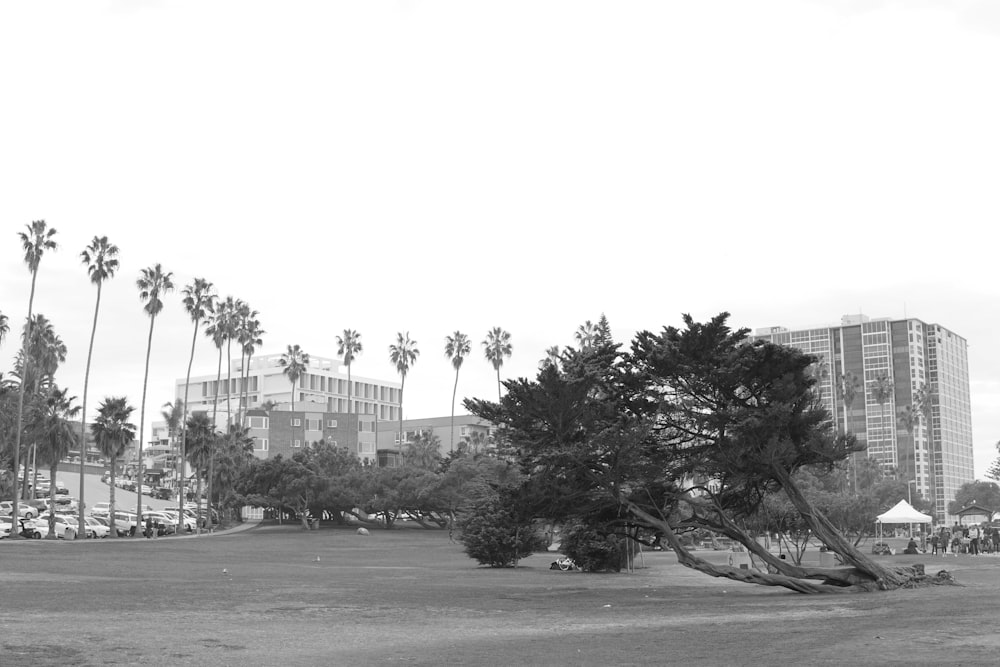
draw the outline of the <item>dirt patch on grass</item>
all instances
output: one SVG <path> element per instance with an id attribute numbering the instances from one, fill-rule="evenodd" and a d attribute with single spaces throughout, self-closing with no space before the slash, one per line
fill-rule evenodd
<path id="1" fill-rule="evenodd" d="M 129 665 L 502 664 L 672 664 L 695 661 L 726 665 L 777 662 L 803 664 L 887 663 L 926 664 L 994 664 L 998 641 L 983 634 L 1000 576 L 1000 558 L 895 557 L 893 563 L 923 562 L 930 571 L 951 570 L 962 585 L 859 595 L 810 596 L 709 578 L 678 565 L 670 552 L 648 552 L 635 573 L 594 575 L 549 570 L 552 554 L 534 554 L 514 569 L 495 570 L 476 566 L 443 531 L 373 531 L 367 538 L 348 530 L 301 531 L 298 526 L 273 526 L 238 534 L 189 539 L 53 542 L 38 541 L 0 542 L 0 641 L 2 665 Z"/>

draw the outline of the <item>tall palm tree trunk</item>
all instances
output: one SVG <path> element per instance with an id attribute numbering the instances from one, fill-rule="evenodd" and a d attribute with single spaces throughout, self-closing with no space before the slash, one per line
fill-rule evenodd
<path id="1" fill-rule="evenodd" d="M 352 424 L 350 418 L 352 411 L 352 391 L 351 368 L 349 363 L 348 366 L 348 418 L 348 424 Z M 355 436 L 355 451 L 357 452 L 358 427 L 355 425 L 353 429 Z M 360 452 L 358 452 L 359 456 Z"/>
<path id="2" fill-rule="evenodd" d="M 227 339 L 226 355 L 227 359 L 227 384 L 226 388 L 227 412 L 227 427 L 235 424 L 232 418 L 231 405 L 231 341 Z"/>
<path id="3" fill-rule="evenodd" d="M 54 456 L 50 466 L 49 476 L 50 482 L 50 501 L 54 499 L 55 491 L 55 482 L 57 474 L 58 464 L 58 460 Z M 49 532 L 48 536 L 51 540 L 56 538 L 55 531 L 55 515 L 54 511 L 50 511 L 49 516 Z M 85 531 L 82 535 L 86 536 Z M 78 535 L 80 534 L 78 530 Z"/>
<path id="4" fill-rule="evenodd" d="M 117 532 L 117 524 L 115 515 L 116 497 L 115 499 L 116 483 L 117 456 L 110 456 L 111 470 L 109 496 L 109 538 L 114 538 L 118 537 Z"/>
<path id="5" fill-rule="evenodd" d="M 457 393 L 458 371 L 456 368 L 456 376 L 453 391 L 453 397 L 451 407 L 450 441 L 450 452 L 454 452 L 454 424 L 455 402 Z"/>
<path id="6" fill-rule="evenodd" d="M 184 492 L 186 451 L 186 438 L 187 432 L 186 428 L 189 392 L 190 375 L 193 363 L 193 359 L 197 337 L 199 323 L 197 319 L 194 322 L 194 330 L 186 377 L 180 450 L 179 463 L 180 470 L 178 490 L 179 502 L 178 506 L 180 519 L 183 519 L 184 512 L 185 496 Z"/>
<path id="7" fill-rule="evenodd" d="M 144 425 L 145 421 L 144 416 L 147 392 L 149 365 L 153 332 L 155 321 L 155 315 L 151 315 L 149 331 L 148 335 L 143 388 L 140 409 L 140 416 L 138 446 L 137 485 L 136 489 L 137 495 L 137 507 L 136 511 L 137 521 L 141 520 L 142 510 L 142 487 L 144 479 L 143 470 L 143 453 Z M 136 530 L 136 536 L 139 536 L 140 531 Z"/>
<path id="8" fill-rule="evenodd" d="M 400 395 L 399 418 L 399 447 L 402 448 L 403 438 L 403 414 L 402 410 L 403 400 L 403 392 L 405 385 L 405 374 L 401 381 Z"/>
<path id="9" fill-rule="evenodd" d="M 214 523 L 211 512 L 213 500 L 213 489 L 214 467 L 216 438 L 213 438 L 209 445 L 209 455 L 208 478 L 207 483 L 208 489 L 209 515 L 209 522 L 210 528 Z M 213 437 L 216 432 L 216 426 L 218 395 L 218 388 L 221 381 L 222 349 L 220 345 L 219 350 L 216 390 L 213 402 L 213 412 L 212 423 Z M 230 437 L 228 433 L 226 437 Z"/>
<path id="10" fill-rule="evenodd" d="M 80 442 L 79 498 L 78 533 L 85 535 L 85 509 L 84 472 L 86 461 L 86 411 L 90 370 L 101 296 L 102 282 L 97 282 L 97 296 L 85 370 L 85 377 L 82 400 Z M 50 484 L 55 481 L 50 478 Z"/>
<path id="11" fill-rule="evenodd" d="M 37 268 L 32 273 L 32 277 L 28 308 L 27 329 L 27 335 L 22 342 L 22 377 L 19 384 L 18 413 L 13 454 L 13 463 L 15 487 L 13 497 L 12 517 L 19 517 L 19 496 L 16 486 L 16 479 L 19 469 L 19 457 L 22 438 L 23 418 L 23 410 L 27 368 L 29 361 L 27 346 L 30 340 L 33 304 L 36 284 Z M 15 530 L 11 530 L 10 537 L 16 540 L 19 536 Z M 27 478 L 27 470 L 24 477 Z"/>
<path id="12" fill-rule="evenodd" d="M 497 370 L 498 392 L 498 404 L 502 400 L 501 389 L 500 370 L 498 366 Z"/>

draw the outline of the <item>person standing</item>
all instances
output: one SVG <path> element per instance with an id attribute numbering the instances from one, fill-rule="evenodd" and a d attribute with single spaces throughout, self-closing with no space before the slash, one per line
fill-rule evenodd
<path id="1" fill-rule="evenodd" d="M 978 524 L 974 524 L 969 529 L 969 551 L 971 555 L 979 555 L 979 546 L 981 534 Z"/>
<path id="2" fill-rule="evenodd" d="M 145 535 L 147 539 L 151 539 L 153 536 L 153 532 L 154 530 L 151 515 L 147 515 L 145 525 Z"/>

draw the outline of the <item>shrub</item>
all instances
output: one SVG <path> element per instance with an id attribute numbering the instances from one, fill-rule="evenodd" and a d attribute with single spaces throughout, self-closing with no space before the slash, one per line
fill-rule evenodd
<path id="1" fill-rule="evenodd" d="M 520 559 L 544 547 L 544 537 L 538 533 L 530 519 L 524 518 L 518 510 L 516 491 L 509 489 L 498 489 L 479 498 L 468 512 L 459 519 L 460 539 L 467 554 L 481 564 L 493 567 L 511 567 Z"/>
<path id="2" fill-rule="evenodd" d="M 564 532 L 560 550 L 572 560 L 581 570 L 589 572 L 602 572 L 609 571 L 620 572 L 622 568 L 628 565 L 629 554 L 625 543 L 628 538 L 602 533 L 592 527 L 581 524 L 573 524 Z"/>

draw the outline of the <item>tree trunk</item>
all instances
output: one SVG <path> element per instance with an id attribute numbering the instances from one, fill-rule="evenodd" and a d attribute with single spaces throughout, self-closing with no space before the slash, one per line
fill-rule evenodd
<path id="1" fill-rule="evenodd" d="M 453 391 L 453 397 L 451 407 L 450 439 L 450 452 L 454 452 L 454 423 L 455 401 L 457 393 L 458 373 L 458 369 L 456 369 L 456 376 Z"/>
<path id="2" fill-rule="evenodd" d="M 403 437 L 403 414 L 402 410 L 403 402 L 403 392 L 405 385 L 405 373 L 402 376 L 401 382 L 399 406 L 399 448 L 402 449 Z"/>
<path id="3" fill-rule="evenodd" d="M 117 524 L 115 514 L 115 490 L 117 459 L 116 455 L 110 457 L 111 470 L 109 494 L 109 538 L 117 538 Z"/>
<path id="4" fill-rule="evenodd" d="M 727 578 L 736 581 L 761 585 L 784 587 L 797 592 L 810 594 L 825 593 L 839 593 L 866 590 L 862 588 L 849 586 L 834 586 L 780 574 L 765 573 L 752 569 L 742 569 L 721 565 L 717 566 L 695 556 L 682 546 L 669 523 L 651 515 L 632 503 L 628 503 L 630 511 L 644 523 L 659 529 L 677 557 L 680 564 L 713 577 Z"/>
<path id="5" fill-rule="evenodd" d="M 896 569 L 886 568 L 874 561 L 859 550 L 833 526 L 823 514 L 812 506 L 792 480 L 789 473 L 780 466 L 775 465 L 771 468 L 790 501 L 816 536 L 831 550 L 840 555 L 844 561 L 872 578 L 880 589 L 893 589 L 905 585 L 912 577 Z"/>
<path id="6" fill-rule="evenodd" d="M 55 530 L 55 485 L 58 461 L 57 460 L 50 465 L 50 473 L 49 477 L 50 481 L 49 496 L 49 515 L 48 520 L 49 528 L 48 539 L 56 539 Z"/>
<path id="7" fill-rule="evenodd" d="M 143 453 L 144 425 L 145 421 L 144 417 L 147 394 L 148 376 L 152 339 L 155 322 L 155 314 L 151 314 L 147 345 L 143 388 L 140 409 L 140 416 L 138 450 L 137 481 L 137 508 L 136 512 L 137 518 L 141 518 L 142 512 L 142 487 L 144 479 L 143 470 Z M 139 532 L 137 529 L 135 537 L 139 537 Z"/>
<path id="8" fill-rule="evenodd" d="M 209 520 L 210 529 L 214 524 L 214 520 L 211 513 L 211 509 L 213 501 L 213 485 L 214 471 L 215 447 L 217 440 L 216 434 L 217 430 L 216 422 L 217 418 L 218 391 L 221 380 L 222 346 L 219 346 L 219 351 L 217 377 L 216 389 L 214 393 L 213 406 L 212 429 L 213 437 L 209 446 L 209 468 L 207 484 L 208 488 Z M 226 437 L 228 438 L 229 434 L 227 429 Z"/>
<path id="9" fill-rule="evenodd" d="M 348 375 L 348 423 L 350 429 L 351 419 L 350 419 L 352 412 L 352 390 L 351 369 L 351 365 L 347 363 Z M 356 424 L 352 429 L 355 436 L 355 452 L 360 455 L 357 445 L 358 433 L 358 428 Z"/>
<path id="10" fill-rule="evenodd" d="M 97 286 L 97 296 L 85 370 L 85 376 L 82 400 L 81 416 L 80 449 L 79 490 L 78 534 L 86 535 L 85 530 L 86 526 L 85 515 L 85 487 L 84 468 L 86 461 L 86 411 L 91 363 L 102 289 L 102 281 L 98 281 Z"/>
<path id="11" fill-rule="evenodd" d="M 185 504 L 184 484 L 185 480 L 186 442 L 186 425 L 188 406 L 190 376 L 198 333 L 199 321 L 197 317 L 194 321 L 194 330 L 185 385 L 182 428 L 180 446 L 180 457 L 179 464 L 180 470 L 178 491 L 179 501 L 178 507 L 182 517 Z"/>
<path id="12" fill-rule="evenodd" d="M 202 525 L 201 508 L 202 510 L 201 494 L 202 482 L 201 467 L 197 465 L 196 470 L 197 477 L 196 490 L 196 525 L 197 535 L 201 534 Z"/>
<path id="13" fill-rule="evenodd" d="M 719 532 L 745 546 L 750 554 L 759 558 L 768 566 L 780 574 L 791 577 L 805 579 L 818 579 L 827 584 L 845 586 L 856 586 L 865 590 L 876 590 L 875 582 L 866 574 L 850 567 L 824 568 L 808 568 L 777 557 L 758 543 L 755 539 L 739 527 L 719 507 L 712 507 L 720 522 L 715 523 L 697 515 L 683 523 Z"/>
<path id="14" fill-rule="evenodd" d="M 26 336 L 22 341 L 22 378 L 19 384 L 18 412 L 13 453 L 14 487 L 12 512 L 11 516 L 16 521 L 19 516 L 19 497 L 16 478 L 19 468 L 19 457 L 22 438 L 24 397 L 27 371 L 29 362 L 28 343 L 30 341 L 33 304 L 33 300 L 35 292 L 37 273 L 37 266 L 32 272 L 32 279 L 29 299 Z M 17 531 L 12 528 L 10 538 L 18 539 Z M 24 476 L 27 478 L 27 469 Z"/>

